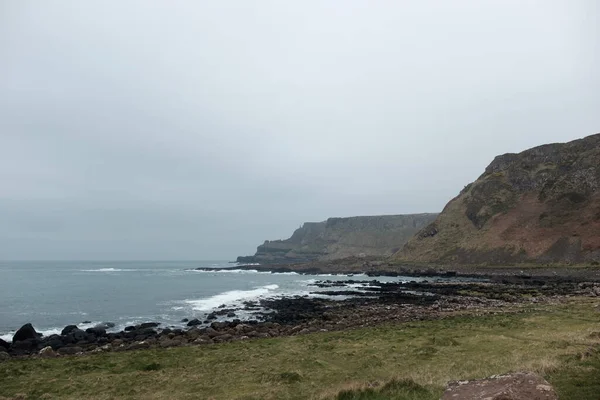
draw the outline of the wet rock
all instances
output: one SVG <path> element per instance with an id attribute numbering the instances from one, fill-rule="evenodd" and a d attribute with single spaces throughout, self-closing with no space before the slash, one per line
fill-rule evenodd
<path id="1" fill-rule="evenodd" d="M 106 335 L 106 329 L 102 327 L 97 327 L 99 326 L 91 328 L 86 329 L 85 333 L 91 334 L 98 338 L 99 337 L 107 336 Z"/>
<path id="2" fill-rule="evenodd" d="M 71 330 L 69 334 L 65 336 L 65 342 L 68 343 L 77 343 L 86 341 L 88 338 L 88 334 L 84 331 L 76 327 L 75 329 Z"/>
<path id="3" fill-rule="evenodd" d="M 189 322 L 189 319 L 187 318 L 183 318 L 180 322 L 184 323 Z"/>
<path id="4" fill-rule="evenodd" d="M 195 326 L 200 325 L 203 323 L 198 319 L 197 318 L 190 320 L 187 324 L 187 326 Z"/>
<path id="5" fill-rule="evenodd" d="M 42 336 L 40 334 L 36 332 L 31 323 L 28 323 L 24 325 L 14 334 L 12 341 L 14 345 L 15 342 L 31 339 L 36 339 Z"/>
<path id="6" fill-rule="evenodd" d="M 147 322 L 139 325 L 138 329 L 142 329 L 158 327 L 161 324 L 154 322 Z"/>
<path id="7" fill-rule="evenodd" d="M 128 326 L 123 329 L 125 330 L 123 331 L 128 332 L 136 330 L 136 327 L 134 326 Z"/>
<path id="8" fill-rule="evenodd" d="M 2 349 L 8 350 L 10 346 L 11 345 L 7 342 L 1 339 L 0 340 L 0 351 L 2 351 Z"/>
<path id="9" fill-rule="evenodd" d="M 47 338 L 44 339 L 43 344 L 45 347 L 50 346 L 54 350 L 56 350 L 64 346 L 64 342 L 62 337 L 58 335 L 52 335 Z"/>
<path id="10" fill-rule="evenodd" d="M 558 397 L 552 386 L 540 376 L 533 373 L 525 372 L 521 372 L 512 374 L 494 376 L 481 380 L 449 382 L 441 400 L 558 400 Z"/>
<path id="11" fill-rule="evenodd" d="M 47 346 L 45 347 L 38 352 L 39 356 L 43 358 L 53 358 L 57 356 L 58 355 L 55 351 L 51 346 Z"/>
<path id="12" fill-rule="evenodd" d="M 80 329 L 75 325 L 68 325 L 61 331 L 61 335 L 64 336 L 68 335 L 69 334 L 75 330 Z"/>

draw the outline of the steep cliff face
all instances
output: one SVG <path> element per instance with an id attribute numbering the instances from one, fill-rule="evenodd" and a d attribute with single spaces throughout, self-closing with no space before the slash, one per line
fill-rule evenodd
<path id="1" fill-rule="evenodd" d="M 496 157 L 477 180 L 465 187 L 458 196 L 449 202 L 436 220 L 416 234 L 394 257 L 401 262 L 480 264 L 551 263 L 563 264 L 578 263 L 597 263 L 600 259 L 600 133 L 582 139 L 562 144 L 549 144 L 530 149 L 518 154 L 507 154 Z"/>
<path id="2" fill-rule="evenodd" d="M 257 262 L 263 264 L 305 262 L 320 260 L 330 260 L 356 256 L 389 256 L 399 249 L 416 232 L 434 220 L 437 214 L 413 214 L 410 215 L 369 216 L 344 218 L 330 218 L 326 221 L 315 223 L 305 223 L 301 228 L 297 229 L 289 239 L 283 240 L 266 241 L 258 247 L 255 256 L 238 257 L 238 262 Z"/>

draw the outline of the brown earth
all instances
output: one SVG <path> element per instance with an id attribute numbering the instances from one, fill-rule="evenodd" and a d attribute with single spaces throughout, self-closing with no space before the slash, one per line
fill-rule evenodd
<path id="1" fill-rule="evenodd" d="M 494 376 L 486 379 L 470 381 L 459 381 L 450 383 L 441 400 L 557 400 L 558 396 L 550 384 L 544 379 L 535 373 L 520 372 L 508 375 Z"/>
<path id="2" fill-rule="evenodd" d="M 459 195 L 448 203 L 436 220 L 416 234 L 393 258 L 397 263 L 422 263 L 488 265 L 535 264 L 568 265 L 579 264 L 596 265 L 600 264 L 600 133 L 565 144 L 553 144 L 537 147 L 518 154 L 507 154 L 497 157 L 477 180 L 465 187 Z"/>

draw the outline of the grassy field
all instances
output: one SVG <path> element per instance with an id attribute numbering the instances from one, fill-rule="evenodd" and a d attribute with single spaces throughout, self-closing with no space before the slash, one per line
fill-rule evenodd
<path id="1" fill-rule="evenodd" d="M 566 305 L 540 307 L 516 314 L 488 316 L 458 316 L 440 320 L 398 324 L 339 332 L 320 333 L 300 336 L 227 343 L 217 345 L 109 353 L 54 359 L 14 360 L 0 364 L 0 397 L 35 399 L 111 399 L 116 398 L 149 399 L 325 399 L 352 400 L 399 399 L 427 400 L 439 398 L 447 380 L 482 378 L 493 374 L 524 370 L 538 371 L 554 384 L 562 400 L 600 400 L 600 317 L 599 300 L 577 299 Z"/>

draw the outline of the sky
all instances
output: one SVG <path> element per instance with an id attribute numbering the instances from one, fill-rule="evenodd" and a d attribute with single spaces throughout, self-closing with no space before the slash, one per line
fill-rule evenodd
<path id="1" fill-rule="evenodd" d="M 266 239 L 286 238 L 305 221 L 320 221 L 332 216 L 345 216 L 437 212 L 468 183 L 476 179 L 497 154 L 520 151 L 544 143 L 568 141 L 600 132 L 600 6 L 596 0 L 389 1 L 349 0 L 260 1 L 0 0 L 0 259 L 105 260 L 231 259 L 251 253 Z"/>

